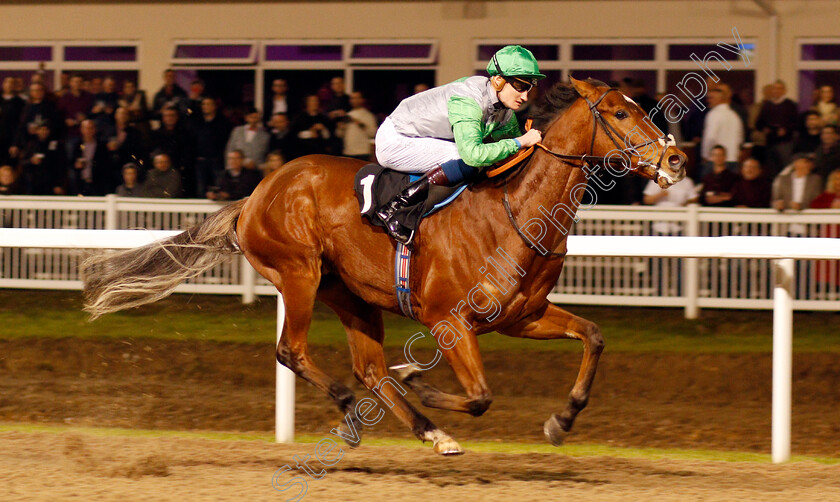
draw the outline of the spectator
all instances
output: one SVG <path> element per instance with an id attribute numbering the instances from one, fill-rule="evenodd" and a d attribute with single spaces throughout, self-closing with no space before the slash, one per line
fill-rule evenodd
<path id="1" fill-rule="evenodd" d="M 288 159 L 292 158 L 292 138 L 290 134 L 290 123 L 287 114 L 283 113 L 275 113 L 272 117 L 269 123 L 269 150 L 282 152 L 283 158 Z"/>
<path id="2" fill-rule="evenodd" d="M 821 139 L 822 120 L 819 113 L 810 109 L 804 115 L 804 126 L 799 132 L 793 148 L 793 153 L 814 153 L 820 145 Z"/>
<path id="3" fill-rule="evenodd" d="M 697 202 L 698 198 L 695 185 L 691 179 L 687 177 L 665 190 L 661 189 L 653 180 L 649 180 L 644 189 L 643 196 L 643 203 L 646 205 L 652 205 L 662 207 L 682 207 L 692 203 Z M 676 222 L 657 221 L 653 223 L 653 232 L 660 235 L 679 235 L 681 232 L 681 224 Z"/>
<path id="4" fill-rule="evenodd" d="M 94 95 L 93 100 L 93 105 L 91 109 L 91 116 L 97 123 L 99 130 L 104 131 L 113 123 L 113 115 L 118 105 L 119 99 L 119 95 L 116 91 L 116 83 L 113 77 L 109 77 L 103 78 L 102 91 Z"/>
<path id="5" fill-rule="evenodd" d="M 80 126 L 81 136 L 72 144 L 71 149 L 69 176 L 70 189 L 72 194 L 83 195 L 102 195 L 112 192 L 117 183 L 115 174 L 109 169 L 110 165 L 107 147 L 98 137 L 95 122 L 90 119 L 85 119 Z"/>
<path id="6" fill-rule="evenodd" d="M 2 83 L 2 97 L 0 97 L 0 163 L 5 163 L 9 161 L 9 149 L 13 146 L 14 140 L 20 121 L 22 112 L 26 103 L 22 98 L 18 96 L 14 89 L 14 78 L 10 77 L 6 77 Z"/>
<path id="7" fill-rule="evenodd" d="M 45 122 L 38 125 L 36 137 L 27 144 L 22 155 L 22 177 L 26 193 L 32 195 L 61 195 L 65 194 L 64 185 L 64 179 L 66 151 L 58 140 L 54 138 L 49 124 Z"/>
<path id="8" fill-rule="evenodd" d="M 263 178 L 267 177 L 268 175 L 277 170 L 283 165 L 285 161 L 283 156 L 280 151 L 275 150 L 271 152 L 267 155 L 266 161 L 261 167 Z"/>
<path id="9" fill-rule="evenodd" d="M 820 137 L 821 143 L 816 150 L 814 172 L 822 177 L 826 176 L 835 169 L 840 168 L 840 136 L 838 133 L 837 126 L 827 125 L 821 129 Z"/>
<path id="10" fill-rule="evenodd" d="M 377 122 L 373 114 L 365 108 L 365 100 L 361 92 L 356 91 L 350 95 L 351 110 L 346 115 L 345 120 L 340 122 L 335 134 L 343 139 L 343 155 L 369 161 L 371 157 L 371 142 L 377 133 Z"/>
<path id="11" fill-rule="evenodd" d="M 196 195 L 204 193 L 209 185 L 223 173 L 224 167 L 225 148 L 231 131 L 231 125 L 218 111 L 216 101 L 206 96 L 202 101 L 202 119 L 194 123 L 195 150 L 196 158 L 195 168 L 196 180 Z"/>
<path id="12" fill-rule="evenodd" d="M 811 109 L 820 114 L 824 124 L 829 125 L 837 125 L 839 116 L 838 113 L 838 109 L 835 100 L 834 90 L 830 85 L 826 85 L 819 88 L 818 100 Z"/>
<path id="13" fill-rule="evenodd" d="M 429 85 L 425 83 L 418 83 L 414 85 L 413 90 L 413 94 L 418 94 L 425 91 L 430 89 Z"/>
<path id="14" fill-rule="evenodd" d="M 170 156 L 164 152 L 156 152 L 153 159 L 154 169 L 149 172 L 142 186 L 141 193 L 143 197 L 160 198 L 172 198 L 181 196 L 182 186 L 180 174 L 176 170 L 172 169 L 172 164 Z"/>
<path id="15" fill-rule="evenodd" d="M 142 187 L 138 183 L 138 165 L 134 163 L 126 163 L 122 169 L 122 175 L 123 183 L 116 188 L 116 194 L 121 197 L 138 197 L 142 196 Z"/>
<path id="16" fill-rule="evenodd" d="M 648 116 L 651 112 L 657 105 L 657 101 L 647 93 L 646 84 L 643 79 L 630 79 L 627 83 L 631 97 Z M 664 134 L 668 134 L 669 124 L 664 113 L 656 113 L 653 117 L 652 122 Z M 533 103 L 532 99 L 529 99 L 527 103 Z M 531 97 L 536 99 L 536 96 Z"/>
<path id="17" fill-rule="evenodd" d="M 703 195 L 701 201 L 704 206 L 721 207 L 727 207 L 732 205 L 732 188 L 739 178 L 737 174 L 727 168 L 726 158 L 726 149 L 720 145 L 716 145 L 711 149 L 710 158 L 712 165 L 712 171 L 703 178 Z"/>
<path id="18" fill-rule="evenodd" d="M 788 162 L 792 154 L 793 142 L 793 134 L 796 128 L 797 116 L 797 107 L 795 102 L 785 97 L 786 91 L 785 84 L 780 79 L 771 86 L 771 99 L 764 102 L 755 126 L 766 134 L 767 148 L 765 165 L 770 176 L 776 176 Z"/>
<path id="19" fill-rule="evenodd" d="M 259 171 L 252 169 L 245 169 L 244 164 L 244 154 L 239 150 L 234 150 L 227 154 L 228 162 L 227 168 L 219 180 L 218 185 L 215 190 L 212 189 L 207 192 L 207 198 L 214 200 L 238 200 L 248 196 L 252 193 L 261 180 Z"/>
<path id="20" fill-rule="evenodd" d="M 828 180 L 825 187 L 825 191 L 814 199 L 810 204 L 811 208 L 825 209 L 829 208 L 836 209 L 840 209 L 840 169 L 836 169 L 828 175 Z M 831 237 L 840 237 L 840 235 L 835 235 Z"/>
<path id="21" fill-rule="evenodd" d="M 133 124 L 147 120 L 148 110 L 147 99 L 145 91 L 138 89 L 135 82 L 127 79 L 123 83 L 123 89 L 118 102 L 118 106 L 126 108 L 130 116 L 130 122 Z"/>
<path id="22" fill-rule="evenodd" d="M 9 165 L 2 165 L 0 168 L 0 195 L 17 195 L 21 193 L 15 170 Z"/>
<path id="23" fill-rule="evenodd" d="M 761 162 L 765 160 L 766 144 L 766 134 L 756 127 L 758 118 L 765 102 L 771 99 L 772 89 L 772 84 L 767 84 L 762 89 L 762 99 L 752 104 L 748 110 L 748 124 L 750 132 L 749 138 L 752 143 L 752 155 Z"/>
<path id="24" fill-rule="evenodd" d="M 85 89 L 93 95 L 99 94 L 103 92 L 103 79 L 99 77 L 93 77 L 88 81 L 88 87 Z"/>
<path id="25" fill-rule="evenodd" d="M 82 89 L 83 79 L 81 75 L 75 74 L 70 77 L 68 90 L 59 100 L 58 104 L 65 128 L 65 137 L 70 144 L 78 140 L 80 136 L 79 124 L 89 116 L 93 102 L 93 96 L 89 93 Z"/>
<path id="26" fill-rule="evenodd" d="M 197 122 L 201 120 L 202 116 L 202 110 L 201 105 L 205 97 L 205 85 L 203 80 L 199 79 L 196 79 L 191 82 L 189 91 L 187 97 L 183 103 L 182 114 L 189 122 Z"/>
<path id="27" fill-rule="evenodd" d="M 59 76 L 60 82 L 54 93 L 55 97 L 59 99 L 65 94 L 69 91 L 69 84 L 71 76 L 68 72 L 62 71 Z"/>
<path id="28" fill-rule="evenodd" d="M 245 156 L 245 163 L 248 168 L 255 168 L 263 163 L 269 148 L 270 136 L 262 127 L 260 112 L 254 108 L 250 108 L 245 118 L 246 124 L 233 129 L 224 152 L 229 153 L 234 150 L 242 150 Z"/>
<path id="29" fill-rule="evenodd" d="M 194 147 L 194 140 L 192 134 L 181 122 L 178 109 L 174 107 L 167 107 L 161 111 L 161 127 L 152 133 L 151 150 L 165 151 L 169 155 L 172 165 L 181 175 L 184 190 L 187 197 L 196 196 L 195 188 Z"/>
<path id="30" fill-rule="evenodd" d="M 744 161 L 741 167 L 741 178 L 732 186 L 732 203 L 735 207 L 764 208 L 770 207 L 771 193 L 771 183 L 766 177 L 762 176 L 762 170 L 759 161 L 750 157 Z"/>
<path id="31" fill-rule="evenodd" d="M 287 95 L 288 91 L 288 85 L 285 79 L 275 79 L 272 83 L 272 95 L 266 103 L 264 120 L 267 122 L 277 113 L 281 113 L 289 115 L 294 111 L 290 108 Z"/>
<path id="32" fill-rule="evenodd" d="M 64 122 L 58 120 L 60 116 L 56 107 L 53 103 L 46 99 L 46 88 L 42 83 L 36 82 L 30 85 L 29 92 L 29 101 L 24 107 L 16 136 L 15 143 L 10 150 L 10 156 L 16 160 L 21 147 L 22 147 L 35 138 L 38 125 L 44 122 L 56 125 Z"/>
<path id="33" fill-rule="evenodd" d="M 164 83 L 160 90 L 155 95 L 153 99 L 153 112 L 157 118 L 160 116 L 163 109 L 167 107 L 173 107 L 178 108 L 187 96 L 186 91 L 176 84 L 176 74 L 174 70 L 169 69 L 164 72 Z"/>
<path id="34" fill-rule="evenodd" d="M 112 169 L 115 171 L 129 162 L 133 162 L 145 165 L 147 152 L 143 143 L 142 136 L 138 129 L 130 124 L 130 114 L 127 108 L 123 107 L 118 107 L 115 112 L 114 117 L 114 123 L 107 135 L 108 139 L 107 148 L 110 153 Z"/>
<path id="35" fill-rule="evenodd" d="M 819 175 L 813 173 L 814 163 L 813 159 L 807 154 L 797 154 L 794 158 L 793 169 L 777 176 L 773 183 L 772 190 L 773 207 L 780 211 L 787 209 L 799 210 L 809 207 L 810 204 L 823 190 L 822 179 Z"/>
<path id="36" fill-rule="evenodd" d="M 290 131 L 295 141 L 293 149 L 294 157 L 312 154 L 326 154 L 328 142 L 332 135 L 330 128 L 330 119 L 320 112 L 320 101 L 317 95 L 306 96 L 305 103 L 305 109 L 291 124 Z"/>
<path id="37" fill-rule="evenodd" d="M 708 93 L 709 110 L 705 117 L 702 139 L 701 154 L 704 160 L 710 163 L 710 155 L 713 146 L 720 145 L 724 147 L 726 152 L 726 163 L 728 168 L 734 171 L 737 165 L 738 157 L 743 141 L 743 133 L 744 127 L 739 115 L 731 109 L 728 98 L 725 93 L 723 88 L 718 87 L 711 89 Z M 710 164 L 704 171 L 704 176 L 712 169 Z"/>
<path id="38" fill-rule="evenodd" d="M 825 189 L 825 191 L 811 202 L 810 207 L 817 209 L 840 209 L 840 169 L 833 171 L 829 174 Z M 840 263 L 836 260 L 822 260 L 816 262 L 815 271 L 815 277 L 817 282 L 823 285 L 822 288 L 830 290 L 837 291 L 840 286 Z M 820 229 L 820 237 L 827 238 L 840 238 L 840 225 L 834 224 L 823 224 Z"/>

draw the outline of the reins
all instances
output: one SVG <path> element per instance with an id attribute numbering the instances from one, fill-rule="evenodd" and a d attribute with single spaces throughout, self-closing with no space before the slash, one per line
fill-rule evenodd
<path id="1" fill-rule="evenodd" d="M 631 171 L 637 171 L 640 167 L 654 165 L 659 166 L 664 158 L 667 147 L 674 143 L 673 137 L 669 135 L 627 147 L 624 141 L 625 148 L 622 148 L 615 136 L 621 137 L 621 133 L 605 120 L 597 107 L 600 103 L 609 93 L 614 91 L 618 92 L 617 88 L 610 88 L 594 102 L 590 102 L 585 96 L 580 96 L 586 101 L 593 118 L 593 128 L 589 153 L 581 155 L 572 155 L 555 152 L 540 142 L 522 152 L 509 162 L 488 172 L 488 177 L 496 176 L 519 164 L 530 160 L 536 150 L 535 146 L 574 168 L 583 169 L 587 177 L 591 174 L 584 168 L 593 164 L 623 164 L 624 155 L 629 156 L 633 155 L 640 156 L 638 149 L 658 142 L 663 148 L 657 164 L 644 161 L 637 162 L 637 167 Z M 564 257 L 566 253 L 550 252 L 546 253 L 531 242 L 526 236 L 517 222 L 510 206 L 507 179 L 504 186 L 503 206 L 512 225 L 527 247 L 541 254 L 554 257 Z M 622 156 L 616 157 L 592 156 L 599 123 Z M 525 124 L 526 131 L 531 129 L 532 120 L 528 119 Z M 571 163 L 573 161 L 581 162 L 579 164 Z"/>

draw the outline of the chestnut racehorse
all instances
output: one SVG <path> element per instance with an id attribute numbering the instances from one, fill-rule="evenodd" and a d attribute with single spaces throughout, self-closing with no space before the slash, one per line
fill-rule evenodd
<path id="1" fill-rule="evenodd" d="M 622 167 L 654 180 L 664 189 L 684 177 L 685 156 L 651 124 L 642 110 L 629 98 L 597 82 L 571 79 L 571 84 L 559 84 L 547 93 L 534 116 L 534 127 L 544 132 L 542 145 L 514 172 L 472 186 L 447 208 L 423 220 L 414 245 L 416 250 L 411 267 L 413 316 L 430 329 L 443 320 L 458 328 L 460 338 L 441 351 L 465 390 L 466 396 L 447 394 L 423 382 L 415 365 L 395 368 L 397 378 L 417 393 L 425 406 L 482 415 L 492 401 L 477 343 L 477 335 L 493 331 L 514 337 L 537 339 L 577 339 L 583 343 L 582 364 L 564 410 L 545 421 L 544 432 L 551 443 L 560 444 L 580 411 L 586 406 L 604 340 L 597 325 L 546 301 L 563 268 L 567 232 L 582 195 L 572 196 L 573 186 L 585 186 L 591 171 L 580 167 L 602 161 L 616 172 L 614 160 L 623 158 Z M 314 301 L 321 300 L 335 311 L 346 330 L 356 378 L 382 398 L 419 439 L 433 441 L 436 453 L 461 454 L 460 446 L 409 403 L 398 386 L 387 382 L 388 372 L 383 351 L 383 310 L 400 313 L 394 285 L 394 243 L 383 231 L 361 218 L 352 180 L 363 163 L 354 159 L 315 155 L 296 159 L 264 179 L 250 197 L 229 205 L 207 218 L 202 224 L 172 238 L 140 248 L 90 257 L 83 265 L 86 306 L 92 317 L 153 301 L 168 295 L 177 284 L 223 261 L 229 254 L 241 251 L 256 270 L 281 292 L 286 303 L 285 327 L 276 350 L 277 361 L 329 395 L 353 423 L 342 422 L 342 428 L 362 429 L 354 413 L 356 399 L 352 391 L 323 371 L 310 359 L 307 337 Z M 509 270 L 517 270 L 515 285 L 503 288 L 488 279 L 484 260 L 501 249 L 506 253 Z M 496 299 L 501 310 L 489 317 L 459 306 L 478 283 Z M 546 219 L 545 211 L 562 202 L 572 212 L 555 211 L 555 223 L 546 224 L 538 242 L 528 242 L 518 228 L 535 219 Z M 641 143 L 630 138 L 655 138 Z"/>

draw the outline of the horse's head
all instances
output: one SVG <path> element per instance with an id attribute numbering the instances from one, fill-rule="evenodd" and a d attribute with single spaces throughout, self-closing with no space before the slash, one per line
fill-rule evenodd
<path id="1" fill-rule="evenodd" d="M 580 109 L 580 113 L 587 118 L 582 119 L 589 129 L 589 140 L 587 154 L 594 157 L 604 157 L 601 166 L 613 171 L 629 170 L 654 181 L 662 188 L 666 188 L 685 178 L 686 155 L 676 147 L 672 136 L 663 134 L 651 121 L 645 112 L 632 100 L 615 89 L 571 78 L 571 85 L 581 98 L 572 106 Z M 544 144 L 550 147 L 551 139 L 550 127 L 544 134 Z M 580 134 L 588 134 L 584 128 Z"/>

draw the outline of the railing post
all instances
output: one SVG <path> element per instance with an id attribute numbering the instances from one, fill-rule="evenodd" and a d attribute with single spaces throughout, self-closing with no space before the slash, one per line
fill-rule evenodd
<path id="1" fill-rule="evenodd" d="M 792 346 L 793 312 L 794 259 L 787 258 L 773 261 L 775 276 L 773 323 L 772 415 L 772 461 L 776 463 L 787 462 L 790 457 L 792 381 Z"/>
<path id="2" fill-rule="evenodd" d="M 105 230 L 118 230 L 118 219 L 117 194 L 109 194 L 105 196 Z"/>
<path id="3" fill-rule="evenodd" d="M 242 300 L 243 304 L 252 304 L 255 300 L 256 281 L 257 279 L 255 270 L 251 265 L 243 254 L 240 258 L 240 271 L 242 291 Z"/>
<path id="4" fill-rule="evenodd" d="M 683 260 L 683 295 L 685 299 L 685 304 L 684 315 L 686 319 L 697 319 L 699 315 L 698 296 L 699 298 L 699 263 L 697 258 L 687 258 Z M 685 226 L 685 235 L 691 237 L 695 237 L 699 236 L 699 223 L 698 204 L 694 203 L 687 206 Z"/>
<path id="5" fill-rule="evenodd" d="M 277 443 L 294 442 L 295 392 L 295 374 L 275 360 L 276 370 L 275 439 Z M 278 344 L 282 335 L 285 319 L 285 306 L 282 294 L 278 292 L 277 299 L 277 329 L 276 340 Z"/>

